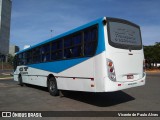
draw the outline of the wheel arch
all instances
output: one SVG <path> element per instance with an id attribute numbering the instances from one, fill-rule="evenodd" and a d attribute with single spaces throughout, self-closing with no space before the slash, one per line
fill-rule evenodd
<path id="1" fill-rule="evenodd" d="M 20 72 L 18 75 L 18 80 L 19 80 L 21 76 L 22 78 L 22 74 Z"/>
<path id="2" fill-rule="evenodd" d="M 24 84 L 23 83 L 22 74 L 20 72 L 18 75 L 18 79 L 19 85 L 23 86 Z"/>
<path id="3" fill-rule="evenodd" d="M 47 87 L 48 87 L 49 81 L 50 78 L 54 77 L 55 79 L 56 80 L 56 77 L 53 74 L 50 74 L 47 76 Z M 56 81 L 56 82 L 58 82 Z"/>

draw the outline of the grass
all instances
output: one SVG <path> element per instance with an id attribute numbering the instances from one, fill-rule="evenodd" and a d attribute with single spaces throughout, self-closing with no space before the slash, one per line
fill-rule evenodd
<path id="1" fill-rule="evenodd" d="M 13 77 L 14 76 L 8 75 L 0 75 L 0 79 L 1 78 Z"/>
<path id="2" fill-rule="evenodd" d="M 149 68 L 145 70 L 147 71 L 160 71 L 160 68 L 151 68 L 149 69 Z"/>

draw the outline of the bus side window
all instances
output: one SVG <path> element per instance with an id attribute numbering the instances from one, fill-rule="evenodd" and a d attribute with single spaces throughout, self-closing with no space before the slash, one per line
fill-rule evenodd
<path id="1" fill-rule="evenodd" d="M 47 45 L 42 46 L 40 52 L 42 56 L 41 58 L 41 62 L 45 62 L 50 61 L 50 44 L 45 44 Z"/>
<path id="2" fill-rule="evenodd" d="M 40 61 L 40 48 L 38 47 L 34 49 L 33 50 L 33 63 L 39 63 Z"/>
<path id="3" fill-rule="evenodd" d="M 72 56 L 72 47 L 71 49 L 72 45 L 72 38 L 70 36 L 68 39 L 67 37 L 64 41 L 64 58 L 71 58 Z"/>
<path id="4" fill-rule="evenodd" d="M 21 52 L 18 56 L 18 65 L 22 65 L 22 54 Z"/>
<path id="5" fill-rule="evenodd" d="M 87 43 L 84 45 L 84 54 L 87 56 L 94 55 L 95 49 L 96 44 L 94 43 L 91 44 Z"/>
<path id="6" fill-rule="evenodd" d="M 41 58 L 41 62 L 45 62 L 45 52 L 44 47 L 41 47 L 41 48 L 40 52 L 42 57 Z"/>
<path id="7" fill-rule="evenodd" d="M 82 39 L 82 35 L 80 34 L 77 35 L 72 38 L 74 46 L 75 45 L 81 44 Z"/>
<path id="8" fill-rule="evenodd" d="M 64 58 L 71 58 L 72 56 L 72 49 L 70 48 L 66 49 L 65 48 L 64 54 Z"/>
<path id="9" fill-rule="evenodd" d="M 81 52 L 81 46 L 77 46 L 72 49 L 72 53 L 73 57 L 78 57 L 82 55 Z"/>
<path id="10" fill-rule="evenodd" d="M 57 52 L 52 52 L 52 54 L 51 59 L 53 60 L 62 59 L 62 50 L 61 50 Z"/>
<path id="11" fill-rule="evenodd" d="M 69 38 L 65 39 L 64 42 L 64 48 L 65 46 L 64 53 L 64 58 L 73 58 L 80 57 L 82 54 L 82 48 L 81 50 L 82 44 L 82 34 L 80 33 L 78 33 L 74 35 Z"/>
<path id="12" fill-rule="evenodd" d="M 42 62 L 46 62 L 46 55 L 42 55 Z"/>
<path id="13" fill-rule="evenodd" d="M 58 40 L 58 41 L 52 43 L 51 54 L 51 60 L 63 59 L 62 58 L 62 40 Z"/>
<path id="14" fill-rule="evenodd" d="M 65 47 L 70 47 L 72 44 L 72 38 L 70 36 L 68 39 L 67 37 L 64 41 L 64 47 L 67 48 Z"/>
<path id="15" fill-rule="evenodd" d="M 26 54 L 27 59 L 26 57 L 27 61 L 27 64 L 31 64 L 32 62 L 32 51 L 30 50 L 31 51 L 27 51 L 27 56 Z"/>
<path id="16" fill-rule="evenodd" d="M 86 56 L 90 56 L 94 55 L 95 51 L 96 51 L 97 39 L 97 29 L 95 28 L 84 32 L 84 55 Z"/>
<path id="17" fill-rule="evenodd" d="M 82 48 L 81 50 L 82 46 L 82 34 L 79 34 L 73 37 L 73 42 L 74 46 L 72 50 L 72 56 L 75 57 L 80 57 L 82 54 Z"/>

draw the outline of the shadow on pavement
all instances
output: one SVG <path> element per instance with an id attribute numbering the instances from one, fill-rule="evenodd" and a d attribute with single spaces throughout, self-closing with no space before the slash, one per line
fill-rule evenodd
<path id="1" fill-rule="evenodd" d="M 82 92 L 68 91 L 64 91 L 63 93 L 64 97 L 65 97 L 76 100 L 82 102 L 90 104 L 95 106 L 104 107 L 111 106 L 123 103 L 130 101 L 135 100 L 135 98 L 122 91 L 111 92 L 105 93 L 98 93 Z"/>
<path id="2" fill-rule="evenodd" d="M 111 106 L 123 103 L 130 101 L 135 100 L 135 98 L 122 91 L 111 92 L 105 93 L 95 93 L 87 92 L 71 91 L 62 91 L 62 98 L 64 97 L 68 98 L 82 102 L 96 106 L 103 107 Z M 44 87 L 36 86 L 27 84 L 28 87 L 30 87 L 45 91 L 48 91 L 48 89 Z"/>
<path id="3" fill-rule="evenodd" d="M 48 89 L 45 87 L 38 86 L 29 84 L 24 83 L 26 84 L 23 85 L 29 87 L 33 88 L 44 91 L 48 92 Z"/>
<path id="4" fill-rule="evenodd" d="M 61 96 L 63 100 L 63 96 L 64 97 L 75 100 L 89 104 L 96 106 L 103 107 L 111 106 L 123 103 L 130 101 L 135 100 L 135 98 L 122 91 L 111 92 L 105 93 L 97 93 L 87 92 L 71 91 L 63 91 L 65 90 L 61 91 L 62 92 L 62 96 Z M 26 84 L 29 87 L 35 88 L 40 90 L 47 91 L 48 91 L 48 89 L 44 87 L 37 86 Z"/>

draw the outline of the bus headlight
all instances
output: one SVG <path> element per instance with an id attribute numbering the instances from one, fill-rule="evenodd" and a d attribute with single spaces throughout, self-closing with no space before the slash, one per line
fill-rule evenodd
<path id="1" fill-rule="evenodd" d="M 113 62 L 111 60 L 107 59 L 107 64 L 108 76 L 110 80 L 115 81 L 116 81 L 116 78 L 114 66 Z"/>

